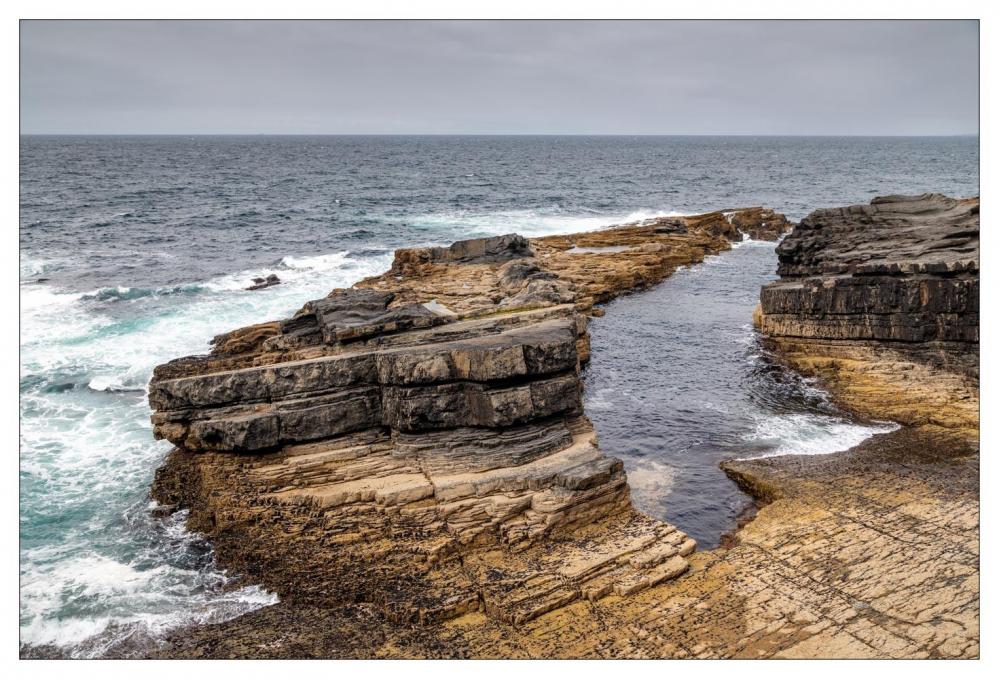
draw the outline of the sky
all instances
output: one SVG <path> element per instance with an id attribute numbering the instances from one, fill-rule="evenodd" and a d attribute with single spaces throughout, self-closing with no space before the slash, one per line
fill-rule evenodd
<path id="1" fill-rule="evenodd" d="M 577 134 L 920 135 L 977 134 L 979 23 L 950 21 L 468 21 L 21 21 L 20 120 L 23 134 Z"/>

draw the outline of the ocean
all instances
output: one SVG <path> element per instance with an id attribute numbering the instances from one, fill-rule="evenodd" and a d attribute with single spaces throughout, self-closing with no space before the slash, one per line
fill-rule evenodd
<path id="1" fill-rule="evenodd" d="M 574 137 L 26 137 L 20 139 L 20 641 L 80 657 L 98 656 L 119 644 L 152 640 L 179 625 L 223 620 L 273 602 L 275 596 L 215 568 L 209 543 L 183 529 L 183 512 L 166 520 L 152 518 L 148 487 L 170 445 L 152 440 L 145 389 L 154 366 L 173 357 L 207 351 L 211 336 L 236 327 L 287 316 L 306 301 L 388 268 L 394 249 L 514 232 L 529 236 L 594 229 L 641 218 L 758 205 L 772 207 L 796 221 L 815 208 L 865 202 L 878 195 L 935 191 L 957 196 L 978 195 L 978 138 Z M 759 285 L 773 277 L 773 244 L 748 243 L 696 267 L 687 268 L 652 291 L 616 301 L 592 326 L 596 361 L 586 372 L 586 403 L 606 451 L 624 458 L 640 509 L 677 523 L 710 547 L 746 502 L 717 470 L 718 459 L 746 454 L 821 453 L 842 449 L 889 425 L 851 422 L 810 385 L 772 371 L 749 324 Z M 245 291 L 252 278 L 274 273 L 284 282 L 266 290 Z M 633 366 L 667 351 L 659 370 L 636 373 Z"/>

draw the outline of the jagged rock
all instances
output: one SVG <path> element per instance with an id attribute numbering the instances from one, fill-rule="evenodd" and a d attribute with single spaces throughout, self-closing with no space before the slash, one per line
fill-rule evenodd
<path id="1" fill-rule="evenodd" d="M 363 289 L 345 289 L 335 291 L 325 298 L 308 302 L 296 315 L 281 324 L 282 334 L 299 346 L 323 343 L 337 344 L 372 336 L 414 328 L 427 327 L 451 321 L 451 315 L 438 313 L 422 304 L 408 304 L 392 308 L 388 307 L 395 297 L 393 293 Z"/>
<path id="2" fill-rule="evenodd" d="M 514 258 L 534 256 L 528 240 L 517 234 L 508 234 L 501 236 L 458 241 L 447 247 L 434 247 L 396 250 L 392 271 L 401 271 L 405 265 L 436 263 L 462 263 L 466 264 L 503 262 Z"/>
<path id="3" fill-rule="evenodd" d="M 551 280 L 559 277 L 555 273 L 543 270 L 539 265 L 537 261 L 533 259 L 512 260 L 498 269 L 499 284 L 505 291 L 514 292 L 519 291 L 529 280 Z"/>
<path id="4" fill-rule="evenodd" d="M 781 235 L 791 230 L 791 225 L 783 215 L 767 208 L 753 207 L 734 210 L 727 210 L 687 217 L 687 228 L 722 237 L 732 242 L 738 242 L 748 237 L 759 240 L 775 240 Z"/>
<path id="5" fill-rule="evenodd" d="M 245 289 L 247 290 L 258 290 L 273 286 L 282 283 L 276 274 L 270 274 L 265 277 L 256 277 L 252 279 L 253 284 Z"/>
<path id="6" fill-rule="evenodd" d="M 979 199 L 952 199 L 940 194 L 923 194 L 918 196 L 891 196 L 874 198 L 869 204 L 817 210 L 806 217 L 778 247 L 778 273 L 782 278 L 833 275 L 955 274 L 964 272 L 977 273 L 979 253 Z"/>
<path id="7" fill-rule="evenodd" d="M 870 204 L 814 211 L 778 246 L 780 280 L 765 286 L 761 295 L 761 328 L 770 335 L 805 338 L 843 340 L 873 340 L 910 343 L 955 342 L 977 351 L 979 319 L 978 245 L 979 219 L 977 199 L 955 200 L 935 193 L 918 196 L 891 196 L 872 200 Z"/>

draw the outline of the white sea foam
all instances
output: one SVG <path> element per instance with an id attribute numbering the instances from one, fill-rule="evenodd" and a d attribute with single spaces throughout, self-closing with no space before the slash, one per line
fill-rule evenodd
<path id="1" fill-rule="evenodd" d="M 22 251 L 19 254 L 19 274 L 22 279 L 28 277 L 37 276 L 49 270 L 54 263 L 52 259 L 43 259 L 38 257 L 34 257 Z"/>
<path id="2" fill-rule="evenodd" d="M 207 351 L 212 336 L 242 325 L 288 316 L 305 302 L 389 268 L 391 254 L 361 259 L 342 251 L 314 257 L 285 257 L 275 269 L 283 283 L 261 291 L 244 291 L 256 271 L 246 271 L 191 285 L 173 304 L 152 306 L 150 315 L 130 314 L 121 319 L 108 312 L 117 295 L 60 291 L 45 284 L 22 284 L 21 378 L 28 387 L 21 392 L 20 470 L 22 486 L 35 501 L 22 504 L 22 515 L 45 522 L 68 516 L 79 516 L 60 540 L 59 550 L 26 548 L 22 551 L 21 630 L 22 643 L 66 645 L 82 656 L 99 654 L 108 644 L 134 633 L 154 635 L 178 625 L 222 620 L 277 601 L 275 597 L 257 588 L 221 591 L 222 574 L 199 567 L 192 570 L 148 549 L 181 549 L 197 537 L 186 533 L 180 520 L 170 525 L 168 543 L 143 546 L 137 555 L 128 538 L 115 538 L 117 530 L 163 530 L 141 523 L 154 521 L 143 507 L 134 505 L 149 486 L 152 471 L 170 446 L 153 440 L 144 391 L 154 366 L 177 356 Z M 119 518 L 141 524 L 138 529 L 113 525 Z"/>
<path id="3" fill-rule="evenodd" d="M 30 348 L 43 343 L 52 346 L 57 343 L 71 342 L 87 338 L 109 322 L 105 317 L 89 313 L 78 304 L 84 293 L 60 292 L 47 285 L 39 284 L 21 284 L 20 289 L 20 333 L 22 354 L 21 375 L 25 375 L 25 369 L 31 362 Z M 43 371 L 48 368 L 44 365 L 34 367 L 34 371 Z"/>
<path id="4" fill-rule="evenodd" d="M 889 422 L 878 422 L 867 424 L 850 422 L 837 417 L 804 413 L 760 416 L 753 431 L 743 436 L 744 440 L 759 445 L 770 445 L 774 448 L 762 457 L 785 455 L 823 455 L 848 450 L 876 434 L 887 433 L 898 429 L 899 425 Z"/>
<path id="5" fill-rule="evenodd" d="M 755 247 L 775 249 L 777 245 L 778 241 L 773 241 L 757 239 L 754 239 L 744 232 L 742 232 L 743 239 L 732 243 L 732 249 L 737 249 L 743 247 Z"/>
<path id="6" fill-rule="evenodd" d="M 630 462 L 627 472 L 628 482 L 632 495 L 639 506 L 658 506 L 670 492 L 675 482 L 678 472 L 675 467 L 652 459 L 645 458 Z"/>
<path id="7" fill-rule="evenodd" d="M 77 647 L 77 654 L 84 657 L 98 654 L 112 644 L 137 632 L 156 637 L 181 625 L 223 621 L 277 601 L 277 597 L 257 586 L 245 587 L 226 592 L 221 590 L 227 579 L 223 573 L 216 574 L 214 586 L 206 588 L 203 581 L 191 582 L 190 574 L 181 569 L 167 565 L 144 569 L 91 553 L 37 567 L 21 574 L 22 620 L 21 643 Z M 77 612 L 71 616 L 52 615 L 57 611 L 64 610 L 68 604 Z"/>
<path id="8" fill-rule="evenodd" d="M 610 215 L 569 213 L 556 208 L 546 210 L 519 210 L 480 212 L 469 210 L 458 210 L 421 216 L 412 219 L 408 222 L 420 226 L 445 229 L 449 232 L 459 231 L 469 238 L 498 235 L 514 232 L 527 237 L 534 237 L 596 230 L 616 225 L 638 222 L 658 218 L 691 214 L 665 209 L 648 209 Z"/>

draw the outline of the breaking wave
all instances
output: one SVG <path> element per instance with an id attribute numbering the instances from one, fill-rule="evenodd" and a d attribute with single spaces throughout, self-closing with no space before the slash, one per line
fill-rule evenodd
<path id="1" fill-rule="evenodd" d="M 391 256 L 385 253 L 359 258 L 342 251 L 311 257 L 283 257 L 271 268 L 240 272 L 200 282 L 165 288 L 112 287 L 86 292 L 63 291 L 44 283 L 24 282 L 21 286 L 21 600 L 21 643 L 56 646 L 77 657 L 94 657 L 127 640 L 151 639 L 182 625 L 222 621 L 276 601 L 274 596 L 256 587 L 232 588 L 230 578 L 214 567 L 210 551 L 199 536 L 184 531 L 182 513 L 166 521 L 152 518 L 145 499 L 153 473 L 170 446 L 153 440 L 145 391 L 154 366 L 179 355 L 205 352 L 212 336 L 232 328 L 289 315 L 308 300 L 387 269 Z M 260 291 L 244 291 L 251 278 L 270 271 L 279 274 L 283 284 Z M 45 265 L 31 261 L 27 269 L 39 272 Z M 128 314 L 118 310 L 127 301 Z"/>

